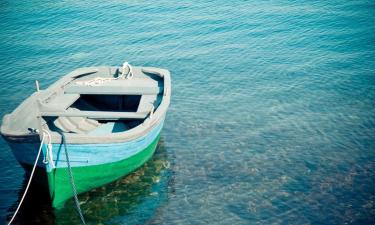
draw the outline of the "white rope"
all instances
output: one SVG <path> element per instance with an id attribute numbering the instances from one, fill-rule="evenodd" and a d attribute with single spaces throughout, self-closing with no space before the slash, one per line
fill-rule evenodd
<path id="1" fill-rule="evenodd" d="M 53 168 L 51 169 L 55 168 L 55 165 L 53 160 L 52 143 L 52 139 L 51 135 L 48 131 L 48 130 L 43 129 L 43 134 L 47 134 L 48 138 L 48 142 L 46 152 L 45 159 L 44 157 L 43 163 L 46 164 L 50 163 L 50 166 Z"/>
<path id="2" fill-rule="evenodd" d="M 131 66 L 128 62 L 124 62 L 122 68 L 122 73 L 120 77 L 122 78 L 131 79 L 133 76 L 133 71 Z M 126 67 L 130 68 L 129 69 L 128 73 L 126 75 L 125 72 Z"/>
<path id="3" fill-rule="evenodd" d="M 75 83 L 79 85 L 90 86 L 100 86 L 109 81 L 121 79 L 131 79 L 133 76 L 133 69 L 131 65 L 127 62 L 124 62 L 122 66 L 122 70 L 121 75 L 115 78 L 108 78 L 96 77 L 90 80 L 86 81 L 78 81 Z M 125 74 L 125 69 L 129 67 L 129 71 L 126 73 Z"/>
<path id="4" fill-rule="evenodd" d="M 22 197 L 16 210 L 13 216 L 8 224 L 9 225 L 12 223 L 18 212 L 23 202 L 28 190 L 32 180 L 35 170 L 37 164 L 42 148 L 44 141 L 45 136 L 43 132 L 41 143 L 38 152 L 33 168 L 27 185 Z"/>
<path id="5" fill-rule="evenodd" d="M 100 86 L 106 82 L 109 81 L 118 79 L 116 78 L 105 78 L 97 77 L 93 79 L 88 81 L 78 81 L 75 83 L 79 85 L 90 86 Z"/>

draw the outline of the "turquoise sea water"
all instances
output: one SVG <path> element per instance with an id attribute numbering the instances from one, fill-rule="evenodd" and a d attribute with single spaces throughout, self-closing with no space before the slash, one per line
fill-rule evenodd
<path id="1" fill-rule="evenodd" d="M 20 102 L 34 91 L 34 80 L 38 79 L 42 87 L 46 87 L 75 68 L 96 65 L 121 65 L 125 59 L 134 65 L 155 66 L 169 69 L 173 77 L 173 95 L 159 147 L 154 158 L 137 172 L 128 177 L 80 196 L 83 212 L 89 224 L 374 224 L 375 210 L 375 2 L 362 0 L 336 1 L 275 0 L 265 1 L 119 1 L 20 1 L 0 1 L 0 116 L 13 110 Z M 17 205 L 25 183 L 24 172 L 14 158 L 5 142 L 0 139 L 0 209 L 1 223 L 9 219 Z M 19 224 L 79 224 L 72 200 L 62 210 L 52 211 L 45 197 L 33 189 L 15 222 Z"/>

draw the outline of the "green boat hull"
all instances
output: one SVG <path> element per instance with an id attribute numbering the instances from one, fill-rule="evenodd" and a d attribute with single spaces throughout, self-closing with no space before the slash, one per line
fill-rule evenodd
<path id="1" fill-rule="evenodd" d="M 94 189 L 116 180 L 132 172 L 141 166 L 150 159 L 153 155 L 157 146 L 160 136 L 159 134 L 147 147 L 138 153 L 126 159 L 115 162 L 104 164 L 90 166 L 72 167 L 72 172 L 74 179 L 74 183 L 78 194 Z M 73 192 L 69 176 L 68 168 L 55 168 L 48 172 L 47 171 L 48 185 L 53 207 L 56 208 L 61 208 L 67 200 L 73 197 Z"/>

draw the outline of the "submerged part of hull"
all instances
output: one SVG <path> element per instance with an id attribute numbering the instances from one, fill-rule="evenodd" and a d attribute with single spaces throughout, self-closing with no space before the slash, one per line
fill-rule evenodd
<path id="1" fill-rule="evenodd" d="M 152 157 L 160 137 L 159 134 L 151 143 L 151 144 L 138 153 L 126 159 L 115 162 L 98 165 L 79 167 L 73 167 L 72 171 L 74 178 L 74 182 L 78 193 L 82 193 L 109 183 L 122 177 L 130 173 L 141 166 Z M 53 207 L 58 208 L 62 207 L 65 201 L 73 197 L 72 189 L 67 168 L 56 168 L 47 173 L 49 186 Z"/>

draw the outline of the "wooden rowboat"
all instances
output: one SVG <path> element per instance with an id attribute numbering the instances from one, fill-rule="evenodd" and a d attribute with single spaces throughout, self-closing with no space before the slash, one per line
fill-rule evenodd
<path id="1" fill-rule="evenodd" d="M 171 89 L 171 81 L 169 71 L 163 69 L 147 67 L 133 67 L 126 63 L 121 67 L 91 67 L 78 69 L 68 74 L 45 90 L 40 90 L 37 84 L 37 91 L 30 96 L 11 113 L 4 116 L 0 132 L 11 148 L 17 160 L 29 174 L 38 153 L 38 147 L 41 146 L 42 155 L 36 165 L 35 179 L 41 184 L 48 187 L 53 207 L 62 207 L 65 201 L 74 195 L 69 176 L 69 172 L 74 175 L 74 182 L 77 193 L 79 194 L 113 181 L 135 170 L 151 158 L 156 148 L 170 101 Z M 65 156 L 65 146 L 67 151 Z"/>

